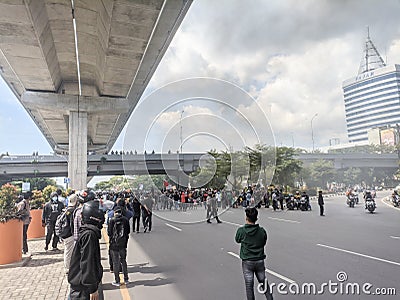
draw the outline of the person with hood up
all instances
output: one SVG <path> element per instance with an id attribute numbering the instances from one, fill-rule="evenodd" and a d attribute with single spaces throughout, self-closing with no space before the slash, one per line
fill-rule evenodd
<path id="1" fill-rule="evenodd" d="M 242 260 L 242 268 L 246 290 L 247 300 L 255 300 L 254 289 L 254 274 L 255 274 L 259 283 L 262 284 L 263 290 L 267 300 L 271 300 L 273 299 L 268 282 L 265 277 L 265 267 L 264 260 L 266 257 L 264 250 L 267 240 L 267 234 L 264 228 L 254 223 L 257 221 L 258 213 L 257 209 L 254 207 L 250 207 L 245 209 L 246 217 L 246 224 L 238 229 L 236 233 L 235 240 L 236 242 L 241 244 L 240 253 L 240 257 Z"/>

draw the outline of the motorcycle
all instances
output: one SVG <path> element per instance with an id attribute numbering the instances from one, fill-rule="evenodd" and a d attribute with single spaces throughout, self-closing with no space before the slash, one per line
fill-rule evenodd
<path id="1" fill-rule="evenodd" d="M 351 195 L 350 194 L 347 198 L 347 205 L 352 208 L 354 208 L 355 204 L 355 197 Z"/>
<path id="2" fill-rule="evenodd" d="M 365 209 L 366 209 L 371 213 L 375 212 L 376 206 L 374 199 L 370 198 L 367 198 L 365 201 Z"/>
<path id="3" fill-rule="evenodd" d="M 309 206 L 306 197 L 301 197 L 299 201 L 298 208 L 300 208 L 301 211 L 307 211 Z"/>
<path id="4" fill-rule="evenodd" d="M 294 210 L 297 206 L 295 200 L 293 196 L 290 196 L 286 201 L 286 206 L 288 210 Z"/>
<path id="5" fill-rule="evenodd" d="M 400 205 L 400 196 L 398 195 L 394 195 L 392 198 L 392 202 L 395 207 L 399 207 Z"/>

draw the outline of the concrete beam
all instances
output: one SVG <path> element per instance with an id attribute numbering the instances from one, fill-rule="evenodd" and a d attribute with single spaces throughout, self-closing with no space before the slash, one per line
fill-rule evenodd
<path id="1" fill-rule="evenodd" d="M 22 95 L 21 102 L 26 108 L 33 109 L 41 109 L 52 110 L 69 114 L 70 111 L 78 111 L 94 114 L 98 113 L 100 114 L 111 113 L 115 114 L 124 113 L 129 109 L 129 104 L 127 100 L 123 98 L 100 97 L 88 96 L 82 96 L 61 94 L 34 92 L 27 91 Z"/>

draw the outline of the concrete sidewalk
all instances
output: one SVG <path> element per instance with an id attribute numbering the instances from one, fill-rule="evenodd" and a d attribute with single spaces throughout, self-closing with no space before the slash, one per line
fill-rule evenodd
<path id="1" fill-rule="evenodd" d="M 20 263 L 3 266 L 0 267 L 0 300 L 11 300 L 28 299 L 32 300 L 41 299 L 65 299 L 68 292 L 68 283 L 67 278 L 64 272 L 63 255 L 63 247 L 60 242 L 59 247 L 60 251 L 44 251 L 45 242 L 45 238 L 28 241 L 28 245 L 29 251 L 28 255 L 23 255 L 23 261 Z"/>

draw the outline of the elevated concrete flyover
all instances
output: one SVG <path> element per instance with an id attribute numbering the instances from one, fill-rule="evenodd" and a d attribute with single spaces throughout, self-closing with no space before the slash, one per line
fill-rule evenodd
<path id="1" fill-rule="evenodd" d="M 319 160 L 324 160 L 332 162 L 335 169 L 358 168 L 391 168 L 395 169 L 399 168 L 399 159 L 397 153 L 386 154 L 388 153 L 380 154 L 358 153 L 335 154 L 317 153 L 300 153 L 297 158 L 302 161 L 304 166 L 309 166 Z"/>
<path id="2" fill-rule="evenodd" d="M 205 154 L 193 153 L 188 153 L 184 154 L 155 154 L 109 155 L 89 155 L 87 166 L 87 177 L 108 175 L 110 176 L 119 175 L 126 175 L 167 174 L 175 176 L 183 172 L 187 174 L 194 172 L 199 168 L 201 158 Z M 40 177 L 68 177 L 68 157 L 60 155 L 36 155 L 34 156 L 11 156 L 0 159 L 0 180 L 17 180 L 25 178 Z"/>
<path id="3" fill-rule="evenodd" d="M 56 153 L 69 154 L 68 171 L 72 187 L 79 189 L 86 187 L 86 164 L 88 151 L 109 152 L 139 100 L 190 6 L 193 0 L 59 0 L 55 1 L 43 0 L 0 0 L 0 74 L 41 131 Z"/>

